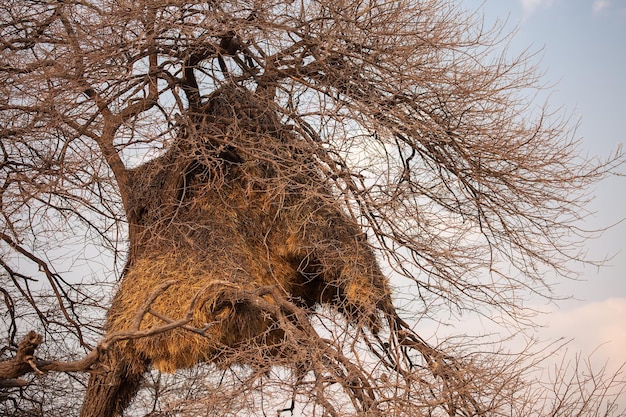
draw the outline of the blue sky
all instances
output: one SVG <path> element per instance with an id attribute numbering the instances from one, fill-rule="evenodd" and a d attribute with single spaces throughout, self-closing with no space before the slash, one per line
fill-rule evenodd
<path id="1" fill-rule="evenodd" d="M 518 29 L 511 45 L 512 51 L 521 51 L 529 47 L 539 53 L 539 67 L 546 72 L 543 81 L 551 85 L 550 102 L 573 116 L 573 121 L 581 120 L 576 134 L 582 138 L 585 151 L 592 155 L 607 156 L 621 144 L 626 144 L 626 0 L 462 0 L 464 7 L 475 10 L 481 6 L 487 23 L 498 19 L 505 21 L 509 30 Z M 603 268 L 587 267 L 581 270 L 581 282 L 565 282 L 560 287 L 560 293 L 573 295 L 577 299 L 545 308 L 551 312 L 542 319 L 546 326 L 541 335 L 553 338 L 575 338 L 571 350 L 579 349 L 586 355 L 605 342 L 595 355 L 611 360 L 614 366 L 626 360 L 626 220 L 588 243 L 589 254 L 596 258 L 614 256 Z M 583 226 L 595 228 L 615 223 L 626 217 L 626 177 L 611 177 L 599 184 L 593 192 L 596 198 L 590 207 L 595 213 Z M 626 175 L 626 166 L 619 171 Z"/>
<path id="2" fill-rule="evenodd" d="M 546 71 L 545 80 L 550 83 L 556 83 L 551 98 L 553 105 L 561 106 L 576 119 L 581 118 L 578 133 L 583 139 L 585 148 L 592 154 L 607 155 L 621 143 L 626 142 L 624 123 L 626 116 L 626 0 L 487 0 L 485 4 L 485 13 L 490 18 L 510 16 L 508 22 L 518 24 L 519 31 L 513 46 L 520 49 L 530 44 L 534 48 L 541 48 L 541 66 Z M 626 224 L 621 224 L 589 244 L 590 253 L 596 257 L 616 255 L 604 269 L 589 268 L 583 272 L 586 283 L 570 287 L 576 296 L 587 301 L 599 301 L 611 297 L 626 297 Z M 594 192 L 596 199 L 591 207 L 597 214 L 588 223 L 590 227 L 615 223 L 626 216 L 626 178 L 612 178 L 599 185 Z"/>

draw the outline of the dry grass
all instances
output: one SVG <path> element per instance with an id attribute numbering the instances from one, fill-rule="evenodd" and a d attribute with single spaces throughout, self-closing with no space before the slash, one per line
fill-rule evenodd
<path id="1" fill-rule="evenodd" d="M 109 327 L 113 331 L 130 329 L 137 311 L 141 311 L 144 303 L 154 290 L 155 283 L 173 282 L 150 304 L 150 308 L 141 321 L 140 330 L 149 330 L 183 319 L 192 311 L 192 320 L 185 326 L 152 336 L 125 342 L 137 354 L 151 359 L 157 369 L 167 372 L 192 366 L 201 361 L 214 361 L 224 349 L 235 347 L 242 341 L 251 341 L 257 337 L 263 337 L 270 324 L 269 320 L 232 300 L 228 300 L 228 296 L 247 286 L 262 285 L 262 282 L 244 282 L 236 276 L 229 277 L 214 269 L 216 263 L 192 257 L 183 258 L 173 254 L 164 254 L 158 258 L 139 260 L 129 272 L 122 285 L 109 316 Z M 202 334 L 191 331 L 190 327 L 201 330 Z M 271 336 L 280 337 L 273 332 Z"/>

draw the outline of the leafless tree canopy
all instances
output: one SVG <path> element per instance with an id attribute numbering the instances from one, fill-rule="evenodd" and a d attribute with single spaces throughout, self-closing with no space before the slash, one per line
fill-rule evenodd
<path id="1" fill-rule="evenodd" d="M 6 342 L 0 363 L 0 401 L 12 415 L 75 414 L 86 390 L 82 416 L 137 415 L 349 415 L 438 416 L 617 415 L 611 402 L 624 386 L 619 377 L 576 372 L 566 385 L 533 384 L 533 366 L 552 349 L 507 356 L 491 345 L 445 343 L 434 347 L 419 330 L 419 319 L 495 311 L 518 327 L 532 326 L 523 302 L 530 294 L 553 298 L 548 275 L 568 275 L 568 260 L 582 260 L 578 249 L 588 234 L 577 227 L 587 201 L 586 189 L 621 163 L 619 154 L 601 161 L 584 157 L 565 120 L 528 100 L 540 85 L 531 55 L 512 58 L 500 54 L 507 37 L 480 24 L 480 16 L 468 14 L 447 0 L 405 1 L 353 0 L 191 2 L 179 0 L 9 0 L 0 4 L 0 260 Z"/>

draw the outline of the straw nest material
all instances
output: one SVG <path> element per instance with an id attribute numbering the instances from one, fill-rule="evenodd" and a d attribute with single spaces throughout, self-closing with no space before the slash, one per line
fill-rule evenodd
<path id="1" fill-rule="evenodd" d="M 202 361 L 219 361 L 243 346 L 260 346 L 270 354 L 278 353 L 284 333 L 275 318 L 252 303 L 237 298 L 236 294 L 268 286 L 275 288 L 289 300 L 311 312 L 319 303 L 334 306 L 351 321 L 376 330 L 381 312 L 391 308 L 388 284 L 379 269 L 374 255 L 358 225 L 340 209 L 327 188 L 310 152 L 293 130 L 279 123 L 275 112 L 253 101 L 249 93 L 234 88 L 216 93 L 200 113 L 186 122 L 177 141 L 161 156 L 133 171 L 133 197 L 128 212 L 131 230 L 131 254 L 125 275 L 108 315 L 109 333 L 133 330 L 148 331 L 188 317 L 192 320 L 180 327 L 146 337 L 128 340 L 121 345 L 125 351 L 149 361 L 158 369 L 168 371 L 191 366 Z"/>

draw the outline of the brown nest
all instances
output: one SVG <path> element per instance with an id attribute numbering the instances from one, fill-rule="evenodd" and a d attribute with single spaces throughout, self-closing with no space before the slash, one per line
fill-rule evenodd
<path id="1" fill-rule="evenodd" d="M 273 316 L 237 294 L 271 286 L 287 299 L 311 312 L 319 304 L 330 305 L 345 315 L 349 321 L 376 331 L 381 313 L 391 309 L 390 294 L 387 282 L 379 269 L 374 255 L 357 223 L 342 210 L 325 183 L 314 153 L 292 129 L 279 122 L 277 114 L 264 104 L 256 103 L 250 92 L 229 88 L 214 94 L 203 109 L 184 123 L 178 140 L 161 156 L 134 170 L 132 203 L 128 210 L 131 229 L 131 254 L 125 275 L 108 315 L 108 333 L 133 330 L 148 331 L 188 318 L 186 324 L 167 331 L 123 342 L 120 346 L 127 354 L 145 359 L 163 372 L 188 367 L 202 361 L 213 362 L 221 360 L 244 345 L 262 346 L 269 354 L 278 355 L 284 333 Z"/>

